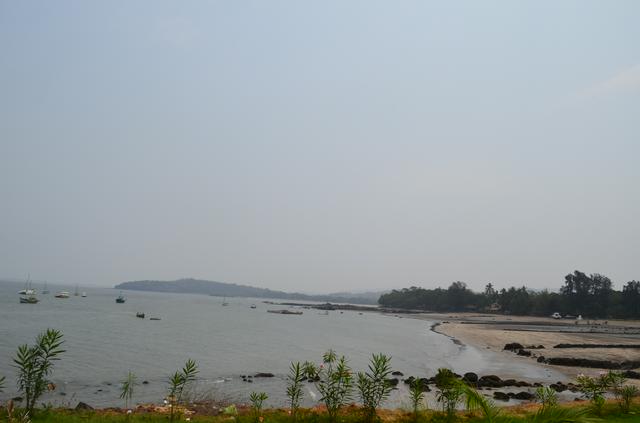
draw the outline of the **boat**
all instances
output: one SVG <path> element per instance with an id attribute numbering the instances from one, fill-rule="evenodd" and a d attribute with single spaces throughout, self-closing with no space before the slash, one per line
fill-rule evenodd
<path id="1" fill-rule="evenodd" d="M 36 294 L 36 292 L 32 287 L 31 285 L 30 274 L 25 282 L 25 289 L 18 291 L 18 294 L 21 295 L 31 296 Z"/>
<path id="2" fill-rule="evenodd" d="M 257 308 L 255 304 L 253 304 L 249 307 L 252 309 L 256 309 Z"/>
<path id="3" fill-rule="evenodd" d="M 137 312 L 136 315 L 136 317 L 144 319 L 145 317 L 145 313 L 143 313 Z"/>
<path id="4" fill-rule="evenodd" d="M 82 292 L 81 297 L 86 298 L 87 297 L 87 293 L 86 292 Z"/>
<path id="5" fill-rule="evenodd" d="M 229 304 L 226 300 L 226 296 L 225 296 L 222 303 L 222 306 L 228 306 Z"/>
<path id="6" fill-rule="evenodd" d="M 33 295 L 25 296 L 21 296 L 19 300 L 21 304 L 22 303 L 29 304 L 34 304 L 38 303 L 39 300 L 32 294 Z"/>
<path id="7" fill-rule="evenodd" d="M 122 294 L 121 292 L 120 295 L 115 299 L 116 303 L 125 303 L 126 299 L 125 298 Z"/>
<path id="8" fill-rule="evenodd" d="M 161 320 L 161 318 L 155 317 L 151 317 L 150 320 L 155 320 L 153 321 Z"/>
<path id="9" fill-rule="evenodd" d="M 56 298 L 61 298 L 61 299 L 65 298 L 69 298 L 70 296 L 68 292 L 66 291 L 59 291 L 61 292 L 57 292 L 54 296 Z"/>
<path id="10" fill-rule="evenodd" d="M 268 313 L 280 314 L 289 315 L 301 315 L 304 313 L 301 311 L 281 310 L 267 310 Z"/>

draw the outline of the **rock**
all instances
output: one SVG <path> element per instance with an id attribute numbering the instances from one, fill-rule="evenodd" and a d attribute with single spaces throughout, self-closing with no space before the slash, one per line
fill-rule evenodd
<path id="1" fill-rule="evenodd" d="M 536 361 L 539 363 L 545 363 L 546 361 L 545 357 L 543 356 L 539 356 Z"/>
<path id="2" fill-rule="evenodd" d="M 510 398 L 509 397 L 506 393 L 498 391 L 497 391 L 493 393 L 493 398 L 497 400 L 504 401 L 509 401 Z"/>
<path id="3" fill-rule="evenodd" d="M 405 375 L 401 372 L 399 371 L 396 371 L 392 372 L 392 375 L 395 376 L 403 376 Z"/>
<path id="4" fill-rule="evenodd" d="M 503 382 L 498 376 L 494 375 L 487 375 L 479 378 L 477 384 L 478 386 L 491 387 L 500 387 L 505 386 Z"/>
<path id="5" fill-rule="evenodd" d="M 530 356 L 532 355 L 531 351 L 523 349 L 519 349 L 521 350 L 518 350 L 517 355 L 522 356 Z"/>
<path id="6" fill-rule="evenodd" d="M 515 394 L 514 398 L 520 400 L 531 400 L 535 398 L 535 395 L 531 393 L 524 391 L 523 391 L 516 394 Z"/>
<path id="7" fill-rule="evenodd" d="M 76 411 L 83 410 L 94 410 L 94 408 L 87 404 L 83 402 L 79 402 L 75 408 Z"/>
<path id="8" fill-rule="evenodd" d="M 640 372 L 635 371 L 631 370 L 628 370 L 624 372 L 624 376 L 627 378 L 632 379 L 640 379 Z"/>
<path id="9" fill-rule="evenodd" d="M 503 350 L 514 351 L 514 352 L 518 350 L 523 349 L 524 347 L 522 344 L 513 342 L 515 343 L 509 343 L 504 346 Z"/>
<path id="10" fill-rule="evenodd" d="M 399 382 L 399 379 L 397 378 L 394 378 L 390 379 L 386 379 L 386 382 L 391 386 L 397 386 Z"/>
<path id="11" fill-rule="evenodd" d="M 557 383 L 549 385 L 549 387 L 557 392 L 563 392 L 567 390 L 568 389 L 567 385 L 564 384 L 560 382 Z"/>
<path id="12" fill-rule="evenodd" d="M 148 385 L 149 383 L 149 381 L 145 380 L 141 383 L 144 385 Z"/>
<path id="13" fill-rule="evenodd" d="M 254 375 L 254 377 L 259 378 L 275 377 L 273 373 L 261 372 L 260 372 Z"/>
<path id="14" fill-rule="evenodd" d="M 478 382 L 478 376 L 476 373 L 470 372 L 468 372 L 463 375 L 463 380 L 470 383 L 474 383 Z"/>

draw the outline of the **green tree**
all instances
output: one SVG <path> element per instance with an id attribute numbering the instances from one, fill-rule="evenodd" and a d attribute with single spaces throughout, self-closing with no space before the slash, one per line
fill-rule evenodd
<path id="1" fill-rule="evenodd" d="M 316 385 L 318 390 L 321 395 L 321 400 L 325 405 L 331 422 L 335 422 L 340 408 L 348 402 L 351 398 L 353 386 L 353 379 L 350 368 L 344 355 L 339 358 L 333 350 L 329 350 L 323 356 L 323 365 L 319 372 L 320 379 Z"/>

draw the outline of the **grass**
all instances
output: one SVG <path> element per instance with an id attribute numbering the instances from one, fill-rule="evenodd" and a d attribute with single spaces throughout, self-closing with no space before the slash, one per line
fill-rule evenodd
<path id="1" fill-rule="evenodd" d="M 167 413 L 136 411 L 129 415 L 124 412 L 109 410 L 85 411 L 84 412 L 62 409 L 37 410 L 32 420 L 33 423 L 161 423 L 168 422 L 170 417 Z M 429 410 L 420 413 L 419 419 L 415 419 L 413 413 L 401 410 L 380 410 L 378 414 L 381 423 L 438 423 L 447 421 L 446 414 Z M 617 404 L 610 402 L 603 408 L 601 422 L 640 423 L 640 407 L 636 402 L 632 407 L 629 414 L 622 414 Z M 206 416 L 190 415 L 190 422 L 215 423 L 255 423 L 255 416 L 247 409 L 240 409 L 238 417 L 228 415 Z M 509 418 L 512 423 L 522 423 L 531 422 L 530 418 L 539 408 L 535 405 L 528 405 L 505 408 L 502 416 Z M 297 419 L 297 423 L 330 423 L 330 418 L 323 410 L 317 409 L 301 409 Z M 337 423 L 362 423 L 366 417 L 361 407 L 349 406 L 340 412 L 337 418 Z M 261 414 L 263 423 L 293 423 L 293 419 L 287 409 L 264 410 Z M 485 421 L 477 412 L 472 413 L 460 411 L 455 417 L 455 422 L 468 423 L 479 423 Z M 568 403 L 559 407 L 566 409 L 586 409 L 585 403 L 574 404 Z M 6 422 L 6 411 L 0 407 L 0 422 Z M 185 421 L 185 416 L 181 416 L 180 421 Z"/>

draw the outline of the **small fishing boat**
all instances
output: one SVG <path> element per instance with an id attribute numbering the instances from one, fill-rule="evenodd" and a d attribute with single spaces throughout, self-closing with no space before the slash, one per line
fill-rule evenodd
<path id="1" fill-rule="evenodd" d="M 87 293 L 86 292 L 82 292 L 81 297 L 86 298 L 87 297 Z"/>
<path id="2" fill-rule="evenodd" d="M 253 304 L 249 307 L 252 309 L 256 309 L 257 308 L 255 304 Z"/>
<path id="3" fill-rule="evenodd" d="M 145 317 L 145 313 L 142 313 L 138 312 L 137 314 L 136 312 L 136 317 L 144 319 Z"/>
<path id="4" fill-rule="evenodd" d="M 115 299 L 116 303 L 125 303 L 126 299 L 125 298 L 122 294 L 121 292 L 120 295 Z"/>
<path id="5" fill-rule="evenodd" d="M 65 299 L 70 297 L 69 292 L 65 291 L 60 291 L 55 294 L 54 297 L 57 298 Z"/>

